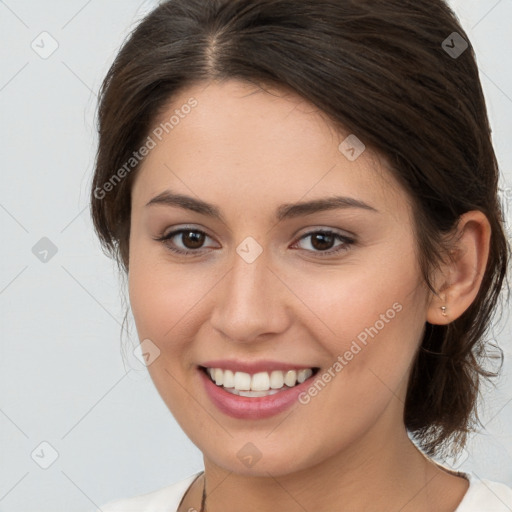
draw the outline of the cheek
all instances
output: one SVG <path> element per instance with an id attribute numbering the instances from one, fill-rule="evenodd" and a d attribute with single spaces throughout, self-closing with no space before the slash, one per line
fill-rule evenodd
<path id="1" fill-rule="evenodd" d="M 191 418 L 201 414 L 201 410 L 187 392 L 190 366 L 192 360 L 191 349 L 190 320 L 195 312 L 194 308 L 205 291 L 204 286 L 200 288 L 190 277 L 167 263 L 155 263 L 155 259 L 149 251 L 139 254 L 134 251 L 134 257 L 130 264 L 129 283 L 129 292 L 131 307 L 140 341 L 148 339 L 155 343 L 159 350 L 159 355 L 148 367 L 148 371 L 158 392 L 184 430 L 190 425 Z"/>
<path id="2" fill-rule="evenodd" d="M 317 339 L 333 339 L 329 342 L 330 348 L 349 349 L 342 341 L 358 337 L 364 343 L 365 335 L 369 336 L 367 329 L 373 332 L 372 327 L 376 327 L 379 332 L 389 331 L 391 326 L 395 329 L 404 322 L 404 317 L 414 316 L 413 308 L 420 314 L 420 300 L 417 275 L 414 266 L 405 261 L 386 265 L 381 262 L 352 264 L 330 269 L 320 269 L 317 273 L 296 272 L 296 276 L 289 272 L 285 280 L 295 295 L 304 305 L 295 311 L 304 311 L 301 315 L 302 321 L 313 327 Z"/>
<path id="3" fill-rule="evenodd" d="M 401 258 L 397 258 L 395 250 L 383 251 L 370 261 L 360 261 L 313 274 L 301 273 L 300 280 L 297 276 L 287 275 L 291 283 L 294 279 L 293 292 L 307 304 L 307 309 L 303 307 L 302 322 L 311 332 L 312 339 L 316 340 L 330 356 L 337 383 L 357 383 L 367 390 L 381 380 L 391 389 L 397 389 L 407 373 L 421 338 L 426 319 L 426 312 L 422 306 L 425 300 L 425 289 L 419 285 L 419 272 L 413 255 L 404 245 Z M 337 391 L 342 394 L 349 388 L 342 384 Z"/>
<path id="4" fill-rule="evenodd" d="M 211 286 L 208 282 L 213 278 L 204 272 L 197 272 L 195 276 L 202 276 L 195 279 L 193 274 L 185 268 L 180 268 L 167 262 L 161 256 L 156 256 L 149 250 L 141 251 L 139 255 L 134 248 L 133 259 L 130 263 L 129 282 L 129 290 L 130 302 L 139 336 L 152 337 L 161 341 L 174 338 L 173 333 L 193 314 L 194 306 L 199 303 Z"/>

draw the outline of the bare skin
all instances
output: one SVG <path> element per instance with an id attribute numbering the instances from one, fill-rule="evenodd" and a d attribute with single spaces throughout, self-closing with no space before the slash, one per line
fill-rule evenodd
<path id="1" fill-rule="evenodd" d="M 451 322 L 468 308 L 478 292 L 489 251 L 490 225 L 481 212 L 467 212 L 459 224 L 461 237 L 452 261 L 441 268 L 433 281 L 441 294 L 435 297 L 422 282 L 417 260 L 410 200 L 386 167 L 386 162 L 368 149 L 352 162 L 337 148 L 349 133 L 341 134 L 311 105 L 285 91 L 264 92 L 252 85 L 230 82 L 192 85 L 174 98 L 163 120 L 194 96 L 198 103 L 149 153 L 135 180 L 132 192 L 129 287 L 132 308 L 140 340 L 149 339 L 160 349 L 160 355 L 148 368 L 159 394 L 187 435 L 204 454 L 208 512 L 261 511 L 453 512 L 467 491 L 468 482 L 429 461 L 410 441 L 402 421 L 408 374 L 427 322 L 437 324 Z M 218 410 L 205 393 L 196 367 L 210 359 L 278 360 L 327 370 L 366 328 L 378 325 L 378 332 L 311 401 L 267 419 L 235 419 Z M 352 207 L 324 210 L 278 221 L 274 211 L 283 204 L 309 201 L 335 195 L 350 197 L 366 203 L 373 209 Z M 217 205 L 223 220 L 176 206 L 146 203 L 166 190 Z M 179 511 L 200 510 L 203 477 L 190 486 Z M 263 250 L 252 264 L 240 257 L 235 249 L 250 235 Z M 251 468 L 242 463 L 236 454 L 250 441 L 262 456 Z M 330 230 L 355 241 L 334 239 L 331 246 L 322 249 L 310 234 Z M 202 246 L 182 233 L 164 242 L 155 239 L 184 228 L 206 232 Z M 174 254 L 171 247 L 190 251 L 193 255 Z M 393 317 L 378 322 L 395 305 Z M 439 308 L 446 305 L 447 317 Z"/>

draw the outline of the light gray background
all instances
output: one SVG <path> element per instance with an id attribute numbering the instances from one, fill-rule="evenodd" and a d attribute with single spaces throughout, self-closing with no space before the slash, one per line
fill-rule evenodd
<path id="1" fill-rule="evenodd" d="M 2 237 L 0 276 L 1 339 L 0 352 L 0 512 L 22 512 L 87 511 L 114 498 L 127 497 L 162 487 L 202 469 L 201 454 L 182 432 L 159 397 L 145 369 L 131 353 L 126 368 L 121 357 L 120 327 L 124 311 L 121 295 L 123 287 L 113 263 L 103 255 L 93 233 L 87 204 L 96 144 L 95 125 L 96 92 L 124 37 L 157 2 L 134 0 L 55 0 L 51 1 L 9 0 L 0 3 L 1 72 L 0 77 L 1 157 L 0 222 Z M 510 58 L 512 47 L 512 0 L 465 0 L 452 2 L 475 47 L 493 128 L 494 141 L 503 174 L 502 191 L 510 220 L 512 209 L 512 77 Z M 472 439 L 467 458 L 454 464 L 483 478 L 502 481 L 512 486 L 512 370 L 511 322 L 497 326 L 498 339 L 508 358 L 499 390 L 486 394 L 482 417 L 487 429 Z M 42 237 L 50 238 L 58 252 L 44 264 L 31 251 Z M 33 41 L 48 50 L 52 42 L 45 30 L 59 46 L 46 60 L 30 47 Z M 39 466 L 52 462 L 52 449 L 41 442 L 49 443 L 59 456 L 46 470 Z M 131 331 L 130 343 L 138 343 L 132 320 Z"/>

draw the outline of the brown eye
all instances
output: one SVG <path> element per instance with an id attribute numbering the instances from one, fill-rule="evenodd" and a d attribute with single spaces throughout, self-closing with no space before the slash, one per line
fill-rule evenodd
<path id="1" fill-rule="evenodd" d="M 155 240 L 163 243 L 170 251 L 181 254 L 190 255 L 194 253 L 200 254 L 206 239 L 210 237 L 200 230 L 192 229 L 181 229 L 179 230 L 173 231 L 164 236 L 155 239 Z"/>
<path id="2" fill-rule="evenodd" d="M 309 244 L 311 248 L 304 248 L 309 252 L 315 253 L 321 256 L 325 255 L 326 256 L 336 254 L 343 251 L 347 251 L 351 245 L 355 243 L 355 240 L 336 232 L 325 230 L 327 231 L 319 231 L 311 232 L 301 237 L 300 241 L 309 239 L 310 240 Z M 335 244 L 336 240 L 340 242 L 336 248 Z"/>
<path id="3" fill-rule="evenodd" d="M 332 234 L 320 233 L 316 233 L 311 236 L 311 243 L 314 248 L 322 251 L 332 248 L 335 238 Z"/>
<path id="4" fill-rule="evenodd" d="M 184 244 L 186 248 L 191 249 L 197 249 L 201 247 L 204 242 L 205 237 L 204 233 L 196 231 L 190 231 L 182 231 L 181 238 L 182 243 Z"/>

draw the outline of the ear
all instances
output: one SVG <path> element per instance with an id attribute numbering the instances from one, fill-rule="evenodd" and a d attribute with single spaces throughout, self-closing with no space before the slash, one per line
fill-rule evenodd
<path id="1" fill-rule="evenodd" d="M 441 266 L 434 280 L 435 287 L 438 292 L 438 297 L 432 294 L 427 311 L 427 321 L 432 324 L 445 325 L 459 317 L 472 303 L 478 294 L 488 260 L 490 244 L 491 230 L 490 224 L 485 214 L 479 211 L 470 211 L 460 217 L 456 228 L 455 245 L 450 252 L 449 261 Z"/>

